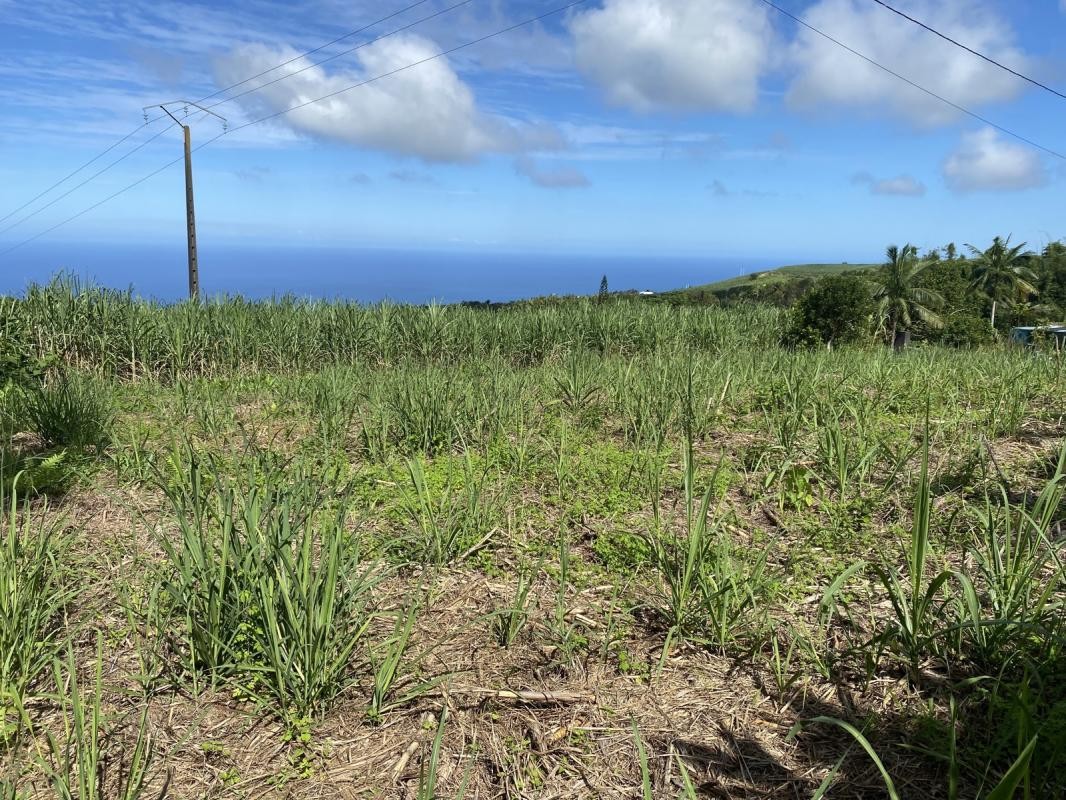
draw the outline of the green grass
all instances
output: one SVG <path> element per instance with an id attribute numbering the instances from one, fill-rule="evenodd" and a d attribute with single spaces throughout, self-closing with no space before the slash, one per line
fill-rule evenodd
<path id="1" fill-rule="evenodd" d="M 19 389 L 57 391 L 46 415 L 23 415 L 11 391 L 0 396 L 6 451 L 33 458 L 44 421 L 56 419 L 55 452 L 76 453 L 63 517 L 32 490 L 6 499 L 0 572 L 5 720 L 14 746 L 0 754 L 0 781 L 64 764 L 73 787 L 122 745 L 135 754 L 140 719 L 170 740 L 154 757 L 180 774 L 203 774 L 208 757 L 216 784 L 176 787 L 185 793 L 261 791 L 301 780 L 325 794 L 344 771 L 383 796 L 563 792 L 585 770 L 619 796 L 657 790 L 665 770 L 685 797 L 711 778 L 704 762 L 671 745 L 704 735 L 668 721 L 716 715 L 682 686 L 736 698 L 738 714 L 780 715 L 764 732 L 777 746 L 796 719 L 814 721 L 823 746 L 789 748 L 792 794 L 863 790 L 847 783 L 872 769 L 923 794 L 977 797 L 998 786 L 1025 788 L 1032 797 L 1061 795 L 1066 733 L 1066 584 L 1061 546 L 1065 362 L 1057 357 L 998 348 L 786 350 L 777 347 L 782 311 L 588 300 L 491 309 L 237 300 L 158 307 L 118 293 L 52 284 L 13 302 L 25 362 L 53 365 Z M 508 702 L 546 705 L 577 686 L 626 703 L 581 701 L 561 714 L 508 707 Z M 257 733 L 224 741 L 227 758 L 183 744 L 216 739 L 198 720 Z M 723 792 L 765 794 L 756 777 L 722 771 Z M 619 722 L 632 714 L 636 749 L 619 758 Z M 840 265 L 813 265 L 754 280 L 805 279 Z M 59 373 L 100 392 L 60 395 Z M 855 704 L 829 713 L 816 699 L 843 696 Z M 54 694 L 43 689 L 50 667 L 64 681 Z M 103 630 L 103 659 L 92 646 L 93 630 Z"/>
<path id="2" fill-rule="evenodd" d="M 60 520 L 48 520 L 27 501 L 21 503 L 15 493 L 6 494 L 0 489 L 0 634 L 0 747 L 17 736 L 23 725 L 28 697 L 63 649 L 64 612 L 74 593 L 62 566 L 66 549 L 61 533 Z"/>
<path id="3" fill-rule="evenodd" d="M 667 296 L 691 294 L 702 290 L 711 294 L 742 286 L 761 285 L 792 280 L 799 278 L 819 278 L 842 273 L 876 269 L 876 264 L 855 264 L 841 263 L 839 264 L 803 264 L 783 266 L 754 272 L 714 282 L 678 289 L 663 293 Z"/>

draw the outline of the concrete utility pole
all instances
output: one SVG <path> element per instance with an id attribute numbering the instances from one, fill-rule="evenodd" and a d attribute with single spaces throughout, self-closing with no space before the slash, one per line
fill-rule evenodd
<path id="1" fill-rule="evenodd" d="M 192 167 L 191 158 L 191 132 L 189 126 L 178 120 L 166 106 L 180 104 L 185 107 L 185 118 L 188 118 L 188 106 L 192 106 L 205 113 L 217 117 L 226 126 L 225 118 L 195 103 L 189 101 L 179 100 L 144 108 L 147 122 L 147 109 L 152 108 L 161 108 L 177 125 L 183 129 L 187 224 L 188 256 L 188 275 L 189 297 L 193 300 L 199 300 L 199 277 Z"/>

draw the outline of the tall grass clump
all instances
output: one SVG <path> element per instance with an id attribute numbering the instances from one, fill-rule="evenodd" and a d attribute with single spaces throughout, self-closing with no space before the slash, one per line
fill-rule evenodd
<path id="1" fill-rule="evenodd" d="M 114 416 L 114 409 L 110 391 L 102 382 L 76 372 L 64 371 L 56 377 L 26 390 L 22 398 L 22 415 L 32 431 L 38 435 L 47 446 L 82 450 L 91 448 L 99 452 L 109 443 Z"/>
<path id="2" fill-rule="evenodd" d="M 985 667 L 995 667 L 1008 659 L 1011 652 L 1027 652 L 1032 655 L 1045 651 L 1062 631 L 1060 592 L 1063 588 L 1063 567 L 1055 544 L 1049 534 L 1057 515 L 1061 514 L 1066 480 L 1066 451 L 1065 447 L 1058 457 L 1053 473 L 1028 505 L 1023 498 L 1015 501 L 1005 485 L 986 498 L 985 508 L 978 521 L 970 551 L 974 561 L 986 614 L 996 623 L 977 626 L 971 632 L 974 657 Z"/>
<path id="3" fill-rule="evenodd" d="M 31 509 L 28 502 L 21 507 L 14 492 L 6 495 L 0 490 L 0 631 L 0 743 L 19 729 L 24 699 L 63 647 L 63 613 L 73 593 L 60 568 L 63 547 L 58 539 L 59 521 L 46 521 L 43 512 Z"/>
<path id="4" fill-rule="evenodd" d="M 411 523 L 411 535 L 406 538 L 406 551 L 408 556 L 422 563 L 441 565 L 465 558 L 485 546 L 498 531 L 497 524 L 506 495 L 490 488 L 489 469 L 477 469 L 471 454 L 467 452 L 463 455 L 461 471 L 448 471 L 437 482 L 427 478 L 426 463 L 419 457 L 408 459 L 407 466 L 409 485 L 403 493 L 403 506 Z"/>
<path id="5" fill-rule="evenodd" d="M 178 650 L 193 681 L 216 685 L 222 679 L 235 679 L 241 691 L 271 702 L 285 719 L 305 719 L 324 710 L 351 682 L 352 654 L 362 643 L 370 621 L 368 606 L 373 588 L 383 576 L 383 571 L 361 560 L 357 541 L 347 532 L 348 509 L 342 498 L 332 507 L 324 507 L 317 485 L 295 467 L 286 474 L 278 468 L 254 469 L 236 479 L 211 478 L 207 488 L 201 466 L 193 462 L 187 490 L 169 491 L 180 533 L 176 543 L 160 538 L 169 568 L 163 584 L 177 625 Z"/>
<path id="6" fill-rule="evenodd" d="M 920 473 L 914 496 L 910 537 L 900 558 L 874 568 L 876 584 L 888 602 L 889 614 L 879 620 L 877 635 L 862 648 L 871 671 L 884 652 L 901 662 L 912 685 L 928 698 L 946 694 L 951 710 L 949 750 L 935 753 L 949 767 L 949 797 L 960 797 L 960 784 L 987 786 L 1000 777 L 986 797 L 1010 798 L 1020 788 L 1026 797 L 1061 796 L 1064 785 L 1061 774 L 1066 748 L 1066 693 L 1062 689 L 1066 666 L 1066 633 L 1061 600 L 1066 581 L 1060 554 L 1049 533 L 1062 511 L 1065 451 L 1061 452 L 1052 474 L 1038 492 L 1014 497 L 1006 486 L 988 495 L 964 563 L 956 568 L 938 568 L 930 537 L 933 517 L 929 471 L 929 432 L 923 438 Z M 827 591 L 825 603 L 863 566 L 860 562 L 849 567 Z M 949 682 L 929 679 L 938 668 L 946 670 Z M 945 521 L 949 531 L 958 521 L 957 514 Z"/>

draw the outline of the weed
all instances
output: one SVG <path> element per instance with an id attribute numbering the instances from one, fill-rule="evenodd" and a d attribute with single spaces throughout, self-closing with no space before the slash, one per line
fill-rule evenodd
<path id="1" fill-rule="evenodd" d="M 321 508 L 317 489 L 307 476 L 283 474 L 269 469 L 228 485 L 219 478 L 213 491 L 203 492 L 199 467 L 194 462 L 189 482 L 191 492 L 170 492 L 181 534 L 180 543 L 159 540 L 171 567 L 162 584 L 179 621 L 186 668 L 196 681 L 201 675 L 214 684 L 221 678 L 242 676 L 241 691 L 270 698 L 283 716 L 301 718 L 320 712 L 349 684 L 351 656 L 371 624 L 367 607 L 371 590 L 385 574 L 377 566 L 361 564 L 357 548 L 346 531 L 347 510 L 342 505 L 332 512 Z"/>

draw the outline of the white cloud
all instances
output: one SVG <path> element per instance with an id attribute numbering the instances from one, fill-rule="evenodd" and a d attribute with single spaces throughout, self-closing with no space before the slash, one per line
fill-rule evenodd
<path id="1" fill-rule="evenodd" d="M 404 156 L 414 156 L 430 162 L 459 162 L 476 160 L 482 154 L 494 152 L 519 152 L 531 148 L 560 146 L 560 137 L 554 130 L 541 126 L 528 125 L 481 111 L 469 86 L 459 77 L 445 58 L 439 58 L 278 117 L 278 122 L 298 132 Z M 431 41 L 410 35 L 385 39 L 357 51 L 359 71 L 329 73 L 317 65 L 236 101 L 250 115 L 263 115 L 280 111 L 426 59 L 440 51 Z M 275 49 L 259 44 L 241 47 L 215 64 L 216 81 L 223 86 L 270 68 L 297 55 L 291 48 Z M 312 63 L 301 57 L 285 69 L 296 72 Z M 280 78 L 280 70 L 269 77 Z"/>
<path id="2" fill-rule="evenodd" d="M 902 174 L 892 178 L 878 179 L 867 172 L 855 173 L 852 179 L 852 183 L 869 186 L 870 193 L 880 195 L 905 196 L 915 197 L 924 195 L 926 191 L 925 185 L 910 175 Z"/>
<path id="3" fill-rule="evenodd" d="M 759 77 L 768 67 L 772 31 L 765 6 L 746 0 L 605 0 L 604 7 L 576 15 L 570 22 L 578 68 L 605 90 L 609 102 L 643 112 L 671 109 L 684 110 L 718 110 L 740 112 L 752 109 L 757 102 Z"/>
<path id="4" fill-rule="evenodd" d="M 1028 147 L 1003 140 L 994 129 L 987 128 L 963 134 L 959 147 L 947 157 L 943 164 L 942 171 L 948 187 L 958 192 L 1022 190 L 1039 186 L 1047 181 L 1043 163 L 1038 153 Z"/>
<path id="5" fill-rule="evenodd" d="M 581 171 L 572 167 L 543 168 L 534 160 L 527 156 L 520 156 L 515 161 L 515 172 L 528 178 L 535 184 L 543 188 L 561 189 L 578 188 L 587 188 L 590 184 L 588 177 Z"/>
<path id="6" fill-rule="evenodd" d="M 803 13 L 804 21 L 887 67 L 955 103 L 967 107 L 1013 99 L 1024 86 L 1018 79 L 874 4 L 857 0 L 820 0 Z M 943 125 L 958 118 L 959 112 L 805 28 L 801 28 L 789 51 L 789 59 L 798 72 L 786 95 L 793 108 L 810 109 L 825 105 L 855 108 L 906 119 L 919 126 Z M 904 11 L 963 43 L 1023 72 L 1029 65 L 1027 58 L 1013 43 L 1011 27 L 978 0 L 954 0 L 948 3 L 932 0 L 900 1 Z"/>

